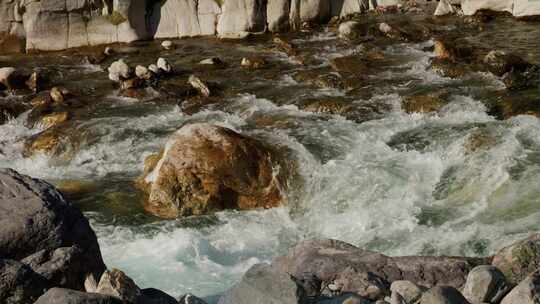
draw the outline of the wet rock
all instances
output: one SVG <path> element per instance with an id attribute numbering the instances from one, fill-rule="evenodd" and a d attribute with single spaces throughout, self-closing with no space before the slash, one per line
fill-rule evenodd
<path id="1" fill-rule="evenodd" d="M 338 72 L 343 73 L 355 74 L 364 75 L 368 73 L 370 67 L 370 63 L 361 56 L 357 55 L 349 55 L 351 56 L 338 57 L 330 60 L 330 64 L 333 69 Z"/>
<path id="2" fill-rule="evenodd" d="M 145 83 L 144 82 L 141 78 L 134 77 L 129 79 L 123 80 L 120 83 L 120 89 L 125 91 L 134 89 L 138 89 L 143 87 Z"/>
<path id="3" fill-rule="evenodd" d="M 72 180 L 63 180 L 55 183 L 56 188 L 66 197 L 69 198 L 76 197 L 80 197 L 89 194 L 98 189 L 98 186 L 94 183 L 90 181 Z M 97 287 L 97 281 L 96 284 Z"/>
<path id="4" fill-rule="evenodd" d="M 274 162 L 272 154 L 262 143 L 225 128 L 208 124 L 191 124 L 183 127 L 170 138 L 162 158 L 152 172 L 144 178 L 149 190 L 149 198 L 144 207 L 150 212 L 159 216 L 172 218 L 180 216 L 209 213 L 225 209 L 246 209 L 274 207 L 280 204 L 282 200 L 278 179 L 273 174 L 273 166 Z"/>
<path id="5" fill-rule="evenodd" d="M 0 69 L 0 89 L 2 87 L 9 90 L 23 89 L 27 87 L 26 83 L 29 78 L 29 76 L 23 72 L 12 67 L 5 67 Z"/>
<path id="6" fill-rule="evenodd" d="M 248 57 L 250 58 L 245 57 L 247 58 L 243 58 L 241 62 L 241 66 L 246 68 L 253 69 L 259 69 L 265 67 L 267 64 L 266 60 L 264 58 L 256 57 Z"/>
<path id="7" fill-rule="evenodd" d="M 511 284 L 512 283 L 517 284 L 540 267 L 540 234 L 534 234 L 527 239 L 522 240 L 502 249 L 496 253 L 491 264 L 501 270 Z"/>
<path id="8" fill-rule="evenodd" d="M 219 300 L 218 304 L 250 304 L 254 303 L 267 304 L 275 303 L 290 304 L 302 303 L 301 297 L 302 292 L 297 285 L 291 278 L 289 274 L 277 271 L 267 264 L 258 264 L 253 266 L 246 272 L 241 281 L 230 290 L 225 293 Z"/>
<path id="9" fill-rule="evenodd" d="M 483 151 L 487 150 L 491 148 L 497 144 L 497 139 L 491 134 L 484 131 L 478 131 L 471 134 L 467 139 L 464 145 L 465 151 L 467 154 L 474 153 L 478 151 Z"/>
<path id="10" fill-rule="evenodd" d="M 87 293 L 68 289 L 60 288 L 52 288 L 39 298 L 34 304 L 124 304 L 121 300 L 115 297 L 111 296 L 94 293 Z"/>
<path id="11" fill-rule="evenodd" d="M 469 65 L 465 64 L 457 64 L 449 60 L 445 59 L 440 59 L 436 58 L 432 60 L 431 64 L 431 68 L 441 75 L 447 77 L 453 78 L 457 78 L 462 77 L 473 71 Z"/>
<path id="12" fill-rule="evenodd" d="M 490 72 L 497 76 L 502 76 L 507 73 L 512 71 L 517 72 L 523 72 L 527 70 L 531 65 L 520 57 L 516 55 L 511 53 L 507 53 L 503 51 L 491 51 L 484 57 L 483 62 L 487 67 Z"/>
<path id="13" fill-rule="evenodd" d="M 338 30 L 339 36 L 346 39 L 353 40 L 358 39 L 365 35 L 361 32 L 361 30 L 362 24 L 356 21 L 348 21 L 340 24 Z"/>
<path id="14" fill-rule="evenodd" d="M 31 268 L 24 264 L 14 260 L 4 259 L 0 259 L 0 303 L 7 303 L 32 304 L 39 298 L 49 286 L 48 282 L 42 277 L 33 271 Z"/>
<path id="15" fill-rule="evenodd" d="M 174 47 L 173 42 L 169 40 L 166 40 L 161 43 L 161 47 L 165 49 L 165 50 L 169 50 L 173 48 Z"/>
<path id="16" fill-rule="evenodd" d="M 37 72 L 33 72 L 25 83 L 28 88 L 35 93 L 39 92 L 41 90 L 42 86 L 42 79 L 41 75 Z"/>
<path id="17" fill-rule="evenodd" d="M 468 275 L 466 283 L 463 289 L 463 294 L 467 300 L 468 300 L 472 303 L 499 303 L 502 298 L 510 289 L 508 284 L 504 275 L 500 270 L 493 266 L 487 265 L 474 267 Z"/>
<path id="18" fill-rule="evenodd" d="M 213 58 L 208 58 L 200 61 L 199 64 L 204 65 L 222 65 L 224 64 L 222 60 L 218 57 L 211 57 Z"/>
<path id="19" fill-rule="evenodd" d="M 109 68 L 108 69 L 109 75 L 109 79 L 116 82 L 120 82 L 121 80 L 128 79 L 131 77 L 132 71 L 131 69 L 123 59 L 119 59 L 118 61 L 113 62 Z"/>
<path id="20" fill-rule="evenodd" d="M 138 299 L 143 295 L 140 289 L 131 278 L 130 278 L 123 272 L 117 269 L 113 269 L 111 270 L 106 270 L 101 277 L 96 290 L 96 293 L 113 296 L 118 298 L 127 303 L 137 304 Z"/>
<path id="21" fill-rule="evenodd" d="M 157 59 L 157 64 L 156 64 L 159 70 L 163 73 L 167 74 L 172 72 L 172 67 L 166 59 L 161 57 Z"/>
<path id="22" fill-rule="evenodd" d="M 57 87 L 53 87 L 50 92 L 50 94 L 51 98 L 54 103 L 63 103 L 65 98 L 63 93 L 61 89 Z"/>
<path id="23" fill-rule="evenodd" d="M 142 296 L 143 297 L 139 298 L 139 302 L 141 302 L 144 304 L 177 304 L 179 303 L 175 298 L 160 290 L 152 288 L 141 289 Z M 207 304 L 203 302 L 204 303 L 192 303 L 195 304 Z M 180 302 L 180 304 L 186 304 L 188 303 L 184 303 Z"/>
<path id="24" fill-rule="evenodd" d="M 390 35 L 394 30 L 389 24 L 385 23 L 380 23 L 378 27 L 380 32 L 386 35 Z"/>
<path id="25" fill-rule="evenodd" d="M 26 139 L 24 145 L 23 156 L 30 157 L 33 155 L 41 153 L 58 157 L 69 157 L 70 153 L 74 152 L 79 143 L 79 136 L 82 135 L 75 130 L 70 128 L 64 123 L 49 128 L 37 134 L 31 136 Z"/>
<path id="26" fill-rule="evenodd" d="M 426 289 L 417 285 L 412 282 L 403 280 L 398 280 L 391 283 L 390 289 L 392 294 L 396 293 L 400 295 L 404 299 L 406 303 L 415 303 L 421 298 L 422 294 Z"/>
<path id="27" fill-rule="evenodd" d="M 403 110 L 407 113 L 423 113 L 436 112 L 440 110 L 446 103 L 440 96 L 434 95 L 414 95 L 406 97 L 403 101 L 402 106 Z"/>
<path id="28" fill-rule="evenodd" d="M 306 101 L 301 105 L 301 109 L 305 111 L 323 114 L 343 114 L 347 112 L 347 111 L 351 109 L 351 103 L 340 99 L 325 99 L 323 100 L 310 100 Z"/>
<path id="29" fill-rule="evenodd" d="M 189 84 L 195 89 L 203 96 L 205 97 L 209 97 L 213 94 L 212 93 L 208 84 L 195 75 L 191 75 L 188 80 Z"/>
<path id="30" fill-rule="evenodd" d="M 399 280 L 407 280 L 423 286 L 448 285 L 460 288 L 465 282 L 466 276 L 471 269 L 480 264 L 485 264 L 489 261 L 483 259 L 448 257 L 389 257 L 375 252 L 367 251 L 346 243 L 334 240 L 309 240 L 300 243 L 290 250 L 286 256 L 276 258 L 273 262 L 273 266 L 277 267 L 280 271 L 288 273 L 295 277 L 300 276 L 304 273 L 310 273 L 324 282 L 329 282 L 348 267 L 352 267 L 360 272 L 370 272 L 388 282 Z"/>
<path id="31" fill-rule="evenodd" d="M 516 70 L 512 70 L 504 75 L 503 81 L 507 89 L 514 91 L 527 89 L 540 87 L 540 66 L 531 66 L 523 71 Z"/>
<path id="32" fill-rule="evenodd" d="M 502 300 L 501 304 L 535 304 L 539 302 L 540 296 L 540 272 L 537 270 L 526 277 L 514 288 Z"/>
<path id="33" fill-rule="evenodd" d="M 451 62 L 461 62 L 459 63 L 469 62 L 474 59 L 475 52 L 473 48 L 468 42 L 457 39 L 446 38 L 444 39 L 436 39 L 434 46 L 434 51 L 437 58 L 447 60 Z"/>
<path id="34" fill-rule="evenodd" d="M 448 286 L 437 286 L 430 289 L 423 294 L 419 303 L 422 304 L 469 304 L 469 303 L 458 290 L 452 287 Z"/>
<path id="35" fill-rule="evenodd" d="M 293 57 L 298 55 L 298 52 L 295 46 L 294 47 L 291 43 L 280 37 L 273 37 L 273 42 L 277 50 L 278 50 L 285 53 L 289 56 Z"/>
<path id="36" fill-rule="evenodd" d="M 191 294 L 187 294 L 180 297 L 180 298 L 178 302 L 180 304 L 207 304 L 205 301 Z"/>
<path id="37" fill-rule="evenodd" d="M 151 64 L 148 66 L 148 70 L 152 72 L 157 75 L 161 74 L 160 73 L 160 70 L 156 64 Z"/>
<path id="38" fill-rule="evenodd" d="M 149 80 L 153 78 L 153 72 L 152 72 L 147 68 L 143 66 L 139 65 L 135 67 L 135 74 L 137 78 L 145 80 Z"/>
<path id="39" fill-rule="evenodd" d="M 10 119 L 18 117 L 21 114 L 27 110 L 28 110 L 28 107 L 24 104 L 18 101 L 12 100 L 0 100 L 0 125 L 5 123 Z"/>
<path id="40" fill-rule="evenodd" d="M 49 128 L 60 124 L 69 120 L 69 113 L 67 112 L 57 112 L 59 113 L 54 113 L 43 116 L 40 120 L 39 124 L 45 128 Z"/>
<path id="41" fill-rule="evenodd" d="M 96 237 L 89 224 L 80 211 L 67 202 L 57 190 L 48 183 L 19 174 L 13 170 L 1 169 L 0 174 L 0 223 L 4 227 L 0 231 L 0 256 L 9 259 L 18 260 L 29 266 L 36 272 L 46 278 L 51 285 L 82 290 L 87 276 L 99 277 L 105 268 L 98 245 Z"/>

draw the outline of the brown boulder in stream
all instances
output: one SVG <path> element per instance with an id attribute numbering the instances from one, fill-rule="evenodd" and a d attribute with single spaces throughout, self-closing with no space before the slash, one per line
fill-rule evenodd
<path id="1" fill-rule="evenodd" d="M 186 125 L 175 133 L 170 139 L 161 158 L 153 170 L 137 183 L 149 196 L 145 206 L 146 210 L 158 216 L 169 218 L 198 214 L 204 214 L 226 209 L 246 209 L 276 207 L 284 201 L 280 191 L 280 184 L 275 174 L 273 156 L 269 149 L 257 140 L 241 135 L 227 128 L 204 123 Z"/>

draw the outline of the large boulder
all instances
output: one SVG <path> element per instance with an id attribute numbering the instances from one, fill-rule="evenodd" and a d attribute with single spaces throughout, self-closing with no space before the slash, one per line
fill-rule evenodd
<path id="1" fill-rule="evenodd" d="M 390 283 L 399 280 L 407 280 L 419 285 L 430 287 L 437 285 L 448 285 L 459 289 L 464 285 L 468 272 L 476 266 L 489 263 L 486 259 L 457 257 L 425 257 L 421 256 L 401 257 L 390 257 L 374 252 L 362 249 L 337 240 L 308 240 L 300 243 L 290 250 L 287 255 L 276 258 L 273 263 L 280 271 L 288 273 L 295 277 L 300 277 L 305 273 L 311 273 L 324 283 L 332 283 L 337 276 L 349 268 L 353 268 L 359 273 L 371 273 Z"/>
<path id="2" fill-rule="evenodd" d="M 475 267 L 468 275 L 463 291 L 464 296 L 472 303 L 499 303 L 502 298 L 510 289 L 505 277 L 500 270 L 493 266 L 489 265 L 480 265 L 482 266 Z"/>
<path id="3" fill-rule="evenodd" d="M 96 237 L 87 220 L 78 209 L 65 200 L 61 194 L 52 186 L 46 182 L 28 177 L 9 169 L 0 169 L 0 237 L 0 254 L 3 258 L 20 261 L 29 266 L 37 273 L 43 276 L 50 285 L 80 290 L 84 290 L 84 282 L 88 276 L 99 278 L 105 269 Z"/>
<path id="4" fill-rule="evenodd" d="M 448 286 L 436 286 L 427 291 L 423 294 L 421 299 L 419 303 L 422 304 L 469 304 L 469 303 L 458 290 L 452 287 Z"/>
<path id="5" fill-rule="evenodd" d="M 53 288 L 49 290 L 36 301 L 35 304 L 124 304 L 121 300 L 112 296 L 98 294 L 96 293 L 87 293 L 68 289 L 58 288 Z"/>
<path id="6" fill-rule="evenodd" d="M 494 256 L 492 264 L 503 272 L 511 283 L 516 284 L 523 280 L 526 277 L 540 267 L 540 234 L 534 234 L 528 238 L 517 242 L 502 249 Z"/>
<path id="7" fill-rule="evenodd" d="M 535 271 L 535 272 L 526 277 L 521 283 L 511 290 L 509 294 L 505 296 L 501 303 L 502 304 L 535 304 L 539 303 L 540 299 L 540 271 Z"/>
<path id="8" fill-rule="evenodd" d="M 199 123 L 185 126 L 172 135 L 167 144 L 163 155 L 153 170 L 145 170 L 151 172 L 139 183 L 149 196 L 145 206 L 146 210 L 159 216 L 170 218 L 195 214 L 203 214 L 226 209 L 246 209 L 275 207 L 282 203 L 283 199 L 280 190 L 279 176 L 275 176 L 275 159 L 270 149 L 260 142 L 229 129 L 211 124 Z"/>

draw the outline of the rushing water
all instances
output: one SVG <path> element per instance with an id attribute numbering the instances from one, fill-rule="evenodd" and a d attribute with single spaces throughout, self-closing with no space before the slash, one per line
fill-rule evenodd
<path id="1" fill-rule="evenodd" d="M 190 292 L 204 296 L 218 294 L 228 288 L 253 264 L 270 260 L 300 240 L 308 238 L 335 238 L 392 255 L 427 254 L 486 255 L 506 244 L 540 228 L 540 120 L 531 116 L 519 116 L 503 121 L 487 115 L 483 92 L 503 89 L 500 79 L 479 72 L 460 79 L 444 78 L 429 69 L 430 52 L 426 50 L 432 43 L 391 45 L 383 49 L 386 64 L 369 75 L 368 85 L 355 95 L 334 89 L 319 89 L 293 81 L 294 74 L 306 68 L 267 48 L 268 42 L 231 44 L 201 39 L 177 41 L 177 50 L 162 53 L 174 62 L 175 67 L 188 70 L 202 58 L 217 55 L 234 66 L 224 71 L 203 72 L 205 76 L 227 87 L 226 101 L 190 116 L 174 103 L 162 101 L 156 92 L 149 92 L 148 102 L 119 97 L 107 80 L 102 66 L 83 64 L 66 55 L 51 63 L 46 55 L 35 55 L 29 63 L 20 58 L 0 58 L 1 61 L 41 66 L 63 79 L 66 86 L 79 89 L 81 98 L 91 105 L 85 114 L 75 119 L 75 131 L 87 134 L 81 148 L 65 160 L 40 155 L 29 158 L 22 157 L 22 143 L 25 138 L 40 131 L 39 127 L 27 128 L 25 114 L 0 127 L 0 167 L 11 167 L 21 172 L 57 183 L 67 180 L 79 180 L 89 187 L 88 193 L 73 198 L 90 219 L 99 239 L 104 258 L 108 266 L 123 269 L 141 286 L 159 288 L 174 295 Z M 186 123 L 203 121 L 222 125 L 280 147 L 297 170 L 298 178 L 292 179 L 287 191 L 288 205 L 276 209 L 242 212 L 228 211 L 209 216 L 163 221 L 142 212 L 140 194 L 133 188 L 132 181 L 140 174 L 145 156 L 159 150 L 170 134 Z M 385 109 L 361 124 L 337 115 L 316 114 L 299 110 L 303 100 L 314 98 L 345 98 L 356 106 L 377 105 Z M 343 42 L 329 31 L 297 37 L 294 43 L 314 56 L 311 66 L 327 67 L 329 58 L 353 53 L 357 47 Z M 407 114 L 401 108 L 402 97 L 418 91 L 431 92 L 442 89 L 451 93 L 451 102 L 436 114 Z M 241 57 L 258 52 L 270 58 L 271 71 L 249 72 L 234 67 Z M 142 52 L 119 54 L 130 62 L 147 64 L 157 57 L 157 44 L 141 45 Z M 515 46 L 534 60 L 538 60 L 537 47 L 522 41 Z M 482 37 L 499 37 L 509 26 L 505 23 Z M 469 147 L 476 138 L 485 138 L 476 150 Z"/>

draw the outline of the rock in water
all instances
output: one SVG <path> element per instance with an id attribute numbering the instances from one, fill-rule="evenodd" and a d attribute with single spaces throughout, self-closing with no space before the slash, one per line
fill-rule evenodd
<path id="1" fill-rule="evenodd" d="M 131 77 L 131 72 L 132 74 L 131 68 L 127 65 L 123 59 L 119 59 L 118 61 L 112 63 L 110 67 L 108 69 L 109 75 L 109 79 L 113 81 L 118 82 L 124 79 L 127 79 Z"/>
<path id="2" fill-rule="evenodd" d="M 211 96 L 211 92 L 209 86 L 203 81 L 198 77 L 194 75 L 191 75 L 188 80 L 189 84 L 195 89 L 203 96 L 205 97 L 209 97 Z"/>
<path id="3" fill-rule="evenodd" d="M 157 65 L 158 69 L 159 69 L 165 73 L 169 73 L 172 72 L 172 67 L 169 63 L 165 58 L 158 58 L 157 63 Z"/>
<path id="4" fill-rule="evenodd" d="M 55 286 L 83 290 L 85 278 L 89 275 L 99 278 L 105 269 L 96 237 L 87 220 L 81 212 L 64 199 L 62 195 L 52 186 L 46 182 L 28 177 L 9 169 L 0 169 L 0 235 L 0 256 L 5 259 L 17 260 L 27 265 L 46 279 L 51 286 Z"/>
<path id="5" fill-rule="evenodd" d="M 540 299 L 540 271 L 536 271 L 528 276 L 520 283 L 515 288 L 511 290 L 509 294 L 505 296 L 501 303 L 502 304 L 535 304 L 539 303 Z"/>
<path id="6" fill-rule="evenodd" d="M 68 289 L 58 288 L 52 288 L 39 298 L 34 304 L 125 304 L 121 300 L 112 296 L 105 295 L 93 293 L 86 293 L 78 291 Z"/>
<path id="7" fill-rule="evenodd" d="M 240 282 L 227 292 L 220 299 L 218 304 L 272 304 L 276 303 L 283 304 L 292 304 L 303 303 L 299 297 L 302 293 L 296 283 L 291 278 L 289 274 L 277 271 L 267 264 L 258 264 L 251 267 L 246 273 Z"/>
<path id="8" fill-rule="evenodd" d="M 472 303 L 498 303 L 509 290 L 509 286 L 504 275 L 500 270 L 493 266 L 487 265 L 482 265 L 474 268 L 468 275 L 463 291 L 464 296 Z"/>
<path id="9" fill-rule="evenodd" d="M 165 50 L 169 50 L 173 48 L 173 44 L 172 41 L 168 40 L 166 40 L 162 42 L 161 45 Z"/>
<path id="10" fill-rule="evenodd" d="M 199 123 L 185 126 L 175 133 L 170 139 L 166 146 L 164 154 L 152 172 L 143 179 L 146 185 L 144 190 L 148 192 L 149 197 L 145 207 L 148 211 L 159 216 L 170 218 L 195 214 L 203 214 L 226 209 L 246 209 L 274 207 L 282 203 L 282 199 L 279 182 L 273 169 L 273 156 L 269 149 L 257 140 L 241 135 L 227 128 L 204 123 Z"/>
<path id="11" fill-rule="evenodd" d="M 517 284 L 530 274 L 540 267 L 540 234 L 535 234 L 524 240 L 520 241 L 502 249 L 494 256 L 492 265 L 498 268 L 503 272 L 510 283 Z"/>
<path id="12" fill-rule="evenodd" d="M 205 301 L 191 294 L 186 294 L 179 299 L 179 304 L 207 304 Z"/>
<path id="13" fill-rule="evenodd" d="M 458 290 L 452 287 L 448 286 L 436 286 L 425 292 L 420 300 L 420 304 L 469 304 L 469 303 Z"/>

